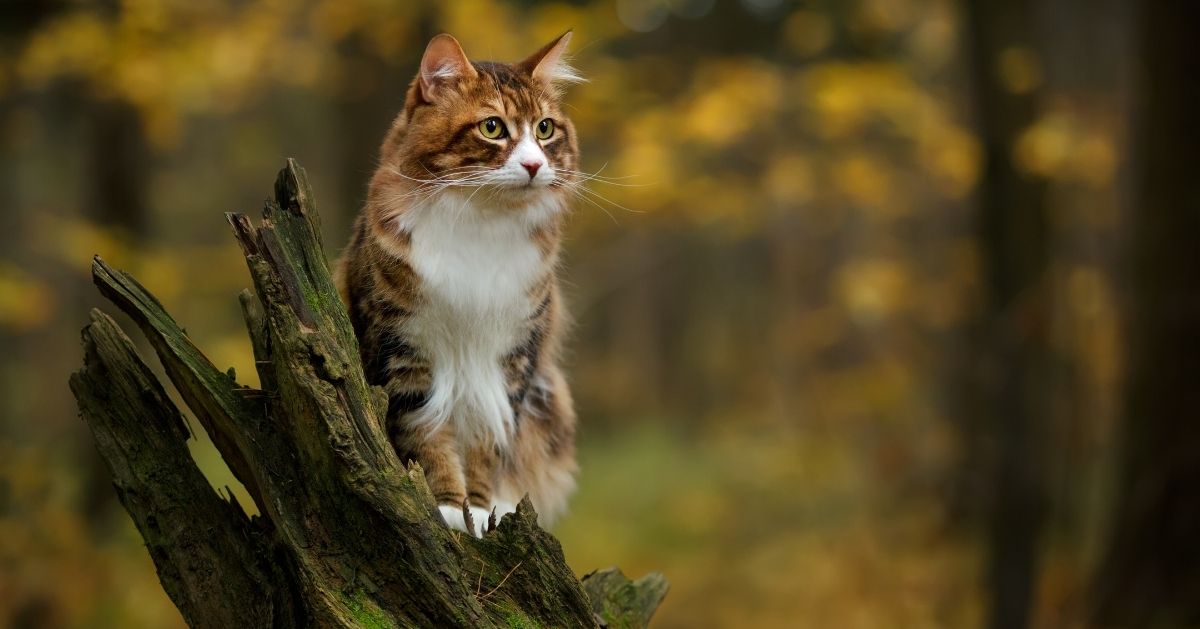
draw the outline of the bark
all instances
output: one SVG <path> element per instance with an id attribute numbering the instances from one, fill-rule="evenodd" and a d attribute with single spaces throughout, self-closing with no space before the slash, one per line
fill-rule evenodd
<path id="1" fill-rule="evenodd" d="M 111 317 L 97 311 L 83 333 L 86 366 L 73 376 L 70 384 L 123 504 L 145 538 L 165 590 L 192 627 L 508 627 L 645 626 L 666 591 L 666 582 L 656 574 L 631 583 L 612 568 L 578 580 L 567 567 L 558 541 L 537 526 L 535 512 L 527 499 L 481 540 L 451 531 L 442 523 L 419 466 L 401 464 L 382 430 L 387 397 L 364 380 L 356 339 L 334 287 L 323 252 L 313 198 L 302 169 L 289 160 L 258 227 L 241 214 L 228 215 L 251 272 L 256 291 L 240 296 L 259 371 L 261 389 L 244 386 L 209 362 L 155 298 L 129 276 L 95 259 L 92 278 L 103 293 L 142 328 L 177 390 L 257 504 L 261 516 L 248 517 L 232 497 L 222 498 L 211 489 L 186 451 L 187 433 L 179 413 Z"/>
<path id="2" fill-rule="evenodd" d="M 1184 2 L 1153 2 L 1141 4 L 1139 102 L 1134 136 L 1136 159 L 1134 205 L 1129 214 L 1129 300 L 1126 306 L 1127 367 L 1121 466 L 1111 539 L 1094 578 L 1091 606 L 1092 624 L 1103 627 L 1200 627 L 1200 501 L 1195 497 L 1200 481 L 1200 390 L 1195 383 L 1200 349 L 1200 250 L 1195 243 L 1200 230 L 1200 186 L 1196 179 L 1193 156 L 1200 141 L 1196 112 L 1200 110 L 1200 44 L 1194 32 L 1200 16 L 1200 4 Z"/>

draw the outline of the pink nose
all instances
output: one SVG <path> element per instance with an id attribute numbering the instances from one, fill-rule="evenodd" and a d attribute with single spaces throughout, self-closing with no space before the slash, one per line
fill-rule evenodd
<path id="1" fill-rule="evenodd" d="M 521 162 L 521 164 L 527 171 L 530 175 L 531 179 L 535 177 L 538 171 L 542 165 L 542 162 L 538 161 L 532 161 L 530 162 Z"/>

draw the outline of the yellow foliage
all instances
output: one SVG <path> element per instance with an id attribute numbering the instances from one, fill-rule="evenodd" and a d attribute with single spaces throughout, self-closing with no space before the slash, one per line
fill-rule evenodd
<path id="1" fill-rule="evenodd" d="M 693 99 L 684 115 L 687 134 L 696 140 L 718 146 L 726 145 L 745 134 L 756 125 L 772 125 L 772 115 L 780 105 L 782 82 L 777 68 L 751 60 L 724 60 L 717 63 L 700 67 L 694 80 Z"/>
<path id="2" fill-rule="evenodd" d="M 721 223 L 729 236 L 742 237 L 750 230 L 758 226 L 765 208 L 762 203 L 753 193 L 753 184 L 745 178 L 735 175 L 725 175 L 719 178 L 710 176 L 698 175 L 691 179 L 682 198 L 686 214 L 692 219 L 700 223 Z"/>
<path id="3" fill-rule="evenodd" d="M 162 590 L 142 541 L 128 518 L 97 523 L 114 531 L 112 538 L 99 543 L 78 512 L 77 496 L 88 488 L 80 487 L 81 476 L 77 470 L 67 474 L 62 462 L 50 454 L 64 448 L 40 450 L 19 447 L 0 441 L 0 475 L 5 511 L 0 520 L 0 582 L 4 605 L 0 607 L 0 622 L 14 622 L 14 615 L 25 610 L 33 612 L 32 617 L 46 626 L 80 627 L 85 626 L 110 626 L 171 628 L 184 626 L 181 617 Z"/>
<path id="4" fill-rule="evenodd" d="M 0 261 L 0 327 L 19 333 L 26 332 L 46 324 L 56 307 L 56 299 L 50 287 L 38 279 L 24 272 L 11 263 Z"/>
<path id="5" fill-rule="evenodd" d="M 844 339 L 846 332 L 846 322 L 845 313 L 839 308 L 827 306 L 808 311 L 799 315 L 798 320 L 793 330 L 795 348 L 796 352 L 808 352 L 826 349 L 835 345 Z"/>
<path id="6" fill-rule="evenodd" d="M 813 109 L 818 116 L 816 132 L 829 139 L 837 139 L 858 133 L 861 127 L 875 116 L 895 123 L 898 131 L 905 133 L 918 133 L 934 106 L 929 95 L 919 88 L 900 65 L 886 62 L 830 62 L 819 65 L 800 75 L 795 91 L 797 99 Z"/>
<path id="7" fill-rule="evenodd" d="M 837 272 L 838 294 L 841 302 L 854 319 L 864 322 L 875 322 L 907 308 L 910 297 L 911 282 L 907 268 L 901 261 L 885 259 L 868 259 L 851 262 Z"/>
<path id="8" fill-rule="evenodd" d="M 397 82 L 408 83 L 427 35 L 448 30 L 478 59 L 517 60 L 572 26 L 574 62 L 591 82 L 570 89 L 568 104 L 583 150 L 583 170 L 600 172 L 573 206 L 564 288 L 579 320 L 570 371 L 582 418 L 583 477 L 574 512 L 557 531 L 577 571 L 617 562 L 630 574 L 662 569 L 674 585 L 656 626 L 972 627 L 982 623 L 981 539 L 944 535 L 941 486 L 962 447 L 941 380 L 967 335 L 984 283 L 970 198 L 981 178 L 983 151 L 971 121 L 960 6 L 952 0 L 862 0 L 832 9 L 816 2 L 731 27 L 719 45 L 695 36 L 726 27 L 702 20 L 770 2 L 710 4 L 705 0 L 512 2 L 508 1 L 270 0 L 264 2 L 123 0 L 112 14 L 85 3 L 63 5 L 7 50 L 0 66 L 0 93 L 34 96 L 11 102 L 0 142 L 18 158 L 10 167 L 21 232 L 13 241 L 26 268 L 0 261 L 0 328 L 39 339 L 34 364 L 1 384 L 16 392 L 1 409 L 15 435 L 44 429 L 35 454 L 0 444 L 0 501 L 23 510 L 17 520 L 0 518 L 2 601 L 49 601 L 59 626 L 177 626 L 180 620 L 157 585 L 149 559 L 128 525 L 102 543 L 64 493 L 78 492 L 92 470 L 48 458 L 66 442 L 87 440 L 61 385 L 78 361 L 76 339 L 83 312 L 59 312 L 63 304 L 96 297 L 86 280 L 90 253 L 129 270 L 164 300 L 219 367 L 235 366 L 240 382 L 256 384 L 253 357 L 231 295 L 249 282 L 235 244 L 190 233 L 234 198 L 243 209 L 260 197 L 262 179 L 285 152 L 302 157 L 318 185 L 331 256 L 344 242 L 376 149 L 369 126 L 386 129 Z M 1082 190 L 1088 195 L 1054 208 L 1056 239 L 1108 243 L 1120 217 L 1112 190 L 1124 150 L 1113 106 L 1061 93 L 1032 49 L 1016 47 L 990 61 L 1008 91 L 1045 94 L 1050 105 L 1018 139 L 1010 157 L 1021 172 L 1051 180 L 1055 200 Z M 1122 368 L 1116 287 L 1090 245 L 1055 254 L 1053 348 L 1078 367 L 1096 448 L 1113 445 L 1113 395 Z M 134 105 L 154 154 L 147 168 L 148 234 L 144 239 L 81 219 L 94 191 L 85 115 L 43 109 L 57 83 L 85 88 L 81 107 L 106 98 Z M 192 453 L 215 487 L 234 484 L 218 453 L 201 437 Z M 1057 556 L 1042 592 L 1060 602 L 1075 589 L 1068 558 Z M 363 165 L 342 161 L 362 149 Z"/>
<path id="9" fill-rule="evenodd" d="M 103 23 L 95 16 L 80 12 L 61 18 L 33 34 L 16 62 L 17 73 L 26 84 L 35 87 L 42 85 L 62 74 L 75 74 L 88 75 L 95 74 L 111 62 L 112 35 Z"/>
<path id="10" fill-rule="evenodd" d="M 918 152 L 922 165 L 932 174 L 940 192 L 947 198 L 956 199 L 963 199 L 973 190 L 978 180 L 982 157 L 982 150 L 976 137 L 962 128 L 954 126 L 945 126 L 936 128 L 918 139 Z"/>
<path id="11" fill-rule="evenodd" d="M 783 153 L 772 157 L 764 178 L 767 192 L 775 203 L 782 205 L 803 204 L 812 200 L 815 193 L 815 172 L 810 156 L 794 153 Z"/>
<path id="12" fill-rule="evenodd" d="M 1044 177 L 1052 177 L 1059 173 L 1069 154 L 1071 142 L 1068 121 L 1063 116 L 1046 116 L 1021 133 L 1014 148 L 1014 161 L 1021 170 Z"/>
<path id="13" fill-rule="evenodd" d="M 838 160 L 832 167 L 832 177 L 838 191 L 853 203 L 887 215 L 901 214 L 908 211 L 907 206 L 896 197 L 898 191 L 891 181 L 890 169 L 885 163 L 865 153 L 854 153 Z"/>
<path id="14" fill-rule="evenodd" d="M 1089 126 L 1086 121 L 1071 112 L 1059 109 L 1050 111 L 1021 133 L 1014 148 L 1013 158 L 1019 168 L 1029 173 L 1046 178 L 1057 178 L 1098 187 L 1111 183 L 1117 164 L 1117 158 L 1110 131 L 1105 131 Z"/>
<path id="15" fill-rule="evenodd" d="M 788 47 L 797 54 L 806 57 L 814 56 L 827 48 L 832 42 L 834 33 L 832 23 L 829 17 L 817 11 L 804 9 L 795 11 L 789 15 L 784 25 L 784 31 Z"/>
<path id="16" fill-rule="evenodd" d="M 915 17 L 916 9 L 912 0 L 860 0 L 850 17 L 850 25 L 852 29 L 863 31 L 871 31 L 894 32 L 906 28 Z"/>
<path id="17" fill-rule="evenodd" d="M 84 220 L 76 218 L 61 218 L 48 215 L 43 216 L 34 230 L 33 237 L 39 251 L 48 258 L 82 271 L 89 269 L 91 262 L 90 255 L 102 253 L 105 258 L 118 266 L 124 266 L 132 257 L 131 252 L 124 239 L 111 231 Z"/>
<path id="18" fill-rule="evenodd" d="M 1067 166 L 1068 172 L 1072 179 L 1086 183 L 1098 188 L 1108 185 L 1112 182 L 1116 172 L 1118 159 L 1111 134 L 1100 130 L 1093 130 L 1082 134 L 1075 146 Z"/>
<path id="19" fill-rule="evenodd" d="M 960 49 L 958 39 L 958 25 L 956 21 L 955 8 L 953 3 L 944 0 L 930 3 L 925 6 L 926 12 L 922 19 L 916 24 L 909 39 L 909 47 L 917 61 L 927 68 L 941 68 L 951 61 Z"/>
<path id="20" fill-rule="evenodd" d="M 1010 92 L 1021 94 L 1030 92 L 1038 87 L 1042 82 L 1042 75 L 1040 65 L 1036 56 L 1029 48 L 1013 46 L 1003 50 L 996 61 L 997 73 L 1003 86 Z"/>
<path id="21" fill-rule="evenodd" d="M 314 5 L 309 14 L 308 23 L 311 32 L 320 40 L 327 43 L 334 43 L 340 41 L 371 20 L 371 13 L 362 10 L 361 3 L 338 0 L 322 0 Z"/>
<path id="22" fill-rule="evenodd" d="M 440 20 L 446 30 L 460 40 L 468 54 L 478 58 L 508 60 L 519 60 L 535 50 L 541 43 L 532 46 L 519 36 L 518 26 L 520 22 L 511 5 L 483 0 L 461 0 L 453 2 L 439 3 Z"/>

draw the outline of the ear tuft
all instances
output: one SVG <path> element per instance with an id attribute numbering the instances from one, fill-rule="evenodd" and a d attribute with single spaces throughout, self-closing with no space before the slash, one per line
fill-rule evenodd
<path id="1" fill-rule="evenodd" d="M 566 51 L 573 32 L 569 30 L 517 65 L 532 77 L 553 88 L 560 84 L 585 82 L 586 80 L 570 64 Z"/>
<path id="2" fill-rule="evenodd" d="M 443 33 L 436 36 L 429 42 L 421 61 L 419 79 L 422 97 L 431 102 L 436 99 L 440 90 L 460 79 L 474 78 L 477 73 L 456 39 L 448 34 Z"/>

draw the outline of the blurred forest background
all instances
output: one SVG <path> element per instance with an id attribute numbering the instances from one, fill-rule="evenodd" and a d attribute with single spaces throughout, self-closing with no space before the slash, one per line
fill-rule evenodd
<path id="1" fill-rule="evenodd" d="M 298 1 L 8 0 L 0 5 L 0 625 L 19 627 L 169 627 L 182 625 L 112 488 L 67 389 L 67 375 L 82 363 L 77 333 L 100 300 L 87 275 L 92 253 L 133 273 L 160 297 L 214 362 L 256 378 L 235 295 L 250 280 L 221 212 L 256 210 L 287 155 L 307 166 L 319 200 L 329 257 L 337 255 L 364 195 L 376 152 L 429 36 L 448 30 L 475 59 L 517 60 L 571 26 L 576 64 L 590 80 L 568 95 L 588 169 L 618 179 L 575 207 L 563 275 L 576 323 L 569 366 L 582 422 L 580 492 L 556 532 L 578 573 L 615 563 L 631 575 L 660 569 L 672 582 L 657 627 L 965 627 L 1200 626 L 1199 554 L 1200 396 L 1197 385 L 1200 208 L 1194 171 L 1200 61 L 1197 3 L 1102 0 L 850 0 Z M 236 484 L 209 443 L 192 448 L 216 486 Z"/>

